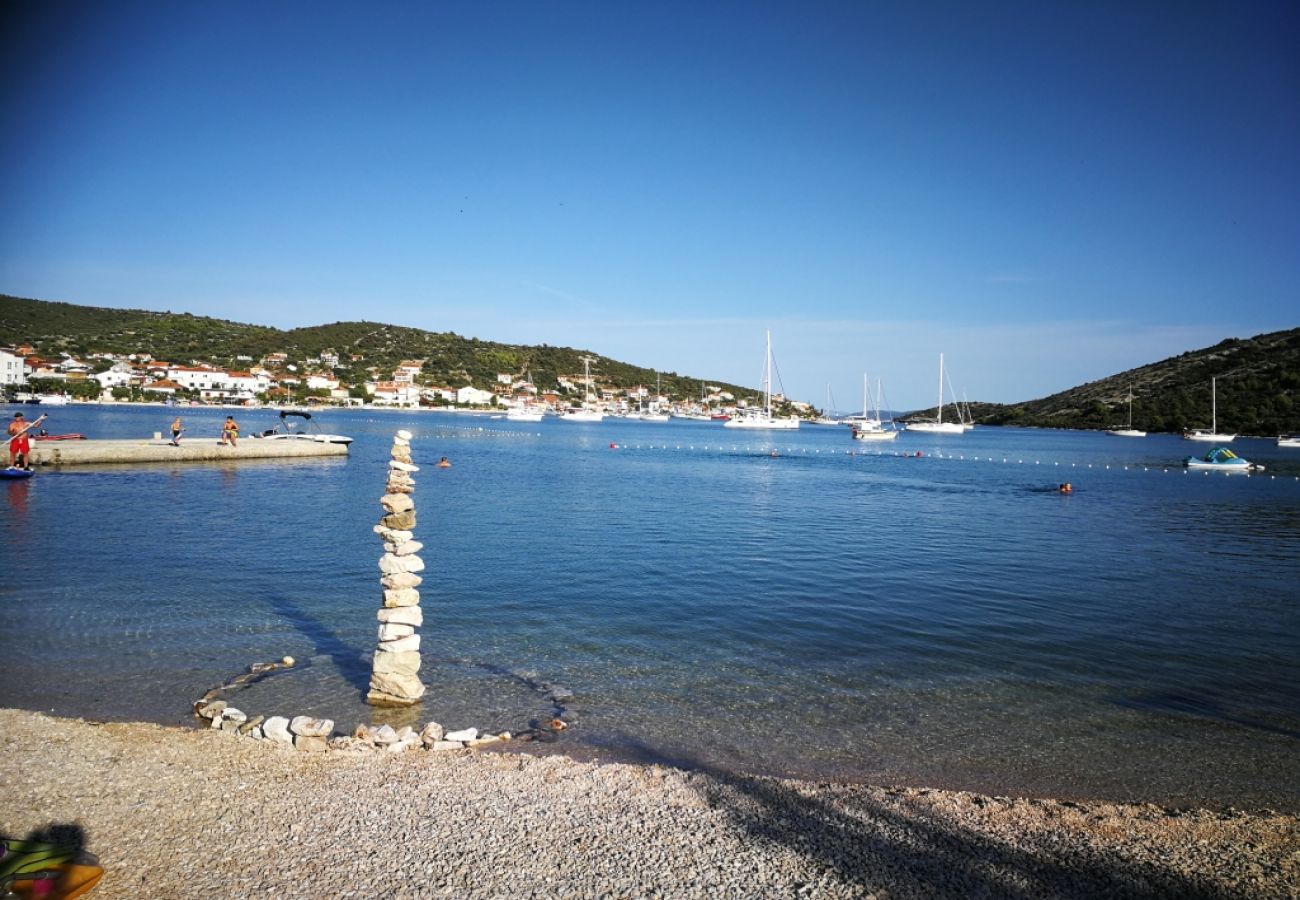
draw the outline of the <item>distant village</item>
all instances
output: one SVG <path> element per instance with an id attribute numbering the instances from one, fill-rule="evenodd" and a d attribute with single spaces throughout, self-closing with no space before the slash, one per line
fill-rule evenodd
<path id="1" fill-rule="evenodd" d="M 236 357 L 247 368 L 231 369 L 191 362 L 183 364 L 154 358 L 145 352 L 122 355 L 95 352 L 80 359 L 66 354 L 55 360 L 39 356 L 31 345 L 0 348 L 0 388 L 9 400 L 59 402 L 72 398 L 100 402 L 150 402 L 248 406 L 312 403 L 341 406 L 492 408 L 523 408 L 558 411 L 575 404 L 589 404 L 612 414 L 635 412 L 683 412 L 696 415 L 722 414 L 746 407 L 746 402 L 719 388 L 707 386 L 701 397 L 672 400 L 652 387 L 613 388 L 595 383 L 586 386 L 583 375 L 560 376 L 557 390 L 539 390 L 526 374 L 498 373 L 492 389 L 435 385 L 422 373 L 424 360 L 402 360 L 391 370 L 368 369 L 372 378 L 356 384 L 344 383 L 336 373 L 341 361 L 339 355 L 329 350 L 295 364 L 283 353 L 270 353 L 260 359 Z M 799 415 L 812 412 L 809 403 L 789 403 Z M 773 403 L 784 403 L 786 399 L 774 393 Z"/>

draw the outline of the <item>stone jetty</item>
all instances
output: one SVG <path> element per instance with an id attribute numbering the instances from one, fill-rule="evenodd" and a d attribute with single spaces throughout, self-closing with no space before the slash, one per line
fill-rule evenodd
<path id="1" fill-rule="evenodd" d="M 308 440 L 260 440 L 245 437 L 237 446 L 221 445 L 215 440 L 183 440 L 178 447 L 165 440 L 96 440 L 32 442 L 31 461 L 36 468 L 110 464 L 229 462 L 262 459 L 345 456 L 349 453 L 349 445 Z"/>
<path id="2" fill-rule="evenodd" d="M 382 539 L 384 552 L 379 561 L 383 602 L 378 612 L 378 643 L 374 657 L 367 701 L 375 706 L 405 706 L 417 703 L 426 691 L 418 675 L 421 662 L 420 637 L 416 630 L 423 623 L 418 589 L 424 564 L 418 554 L 423 545 L 414 539 L 413 529 L 416 523 L 415 505 L 412 496 L 415 489 L 414 473 L 420 470 L 411 460 L 411 432 L 399 429 L 395 434 L 391 450 L 385 494 L 379 499 L 384 512 L 374 530 Z"/>

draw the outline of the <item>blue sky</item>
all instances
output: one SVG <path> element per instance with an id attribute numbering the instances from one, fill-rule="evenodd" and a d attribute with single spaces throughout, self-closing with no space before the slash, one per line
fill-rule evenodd
<path id="1" fill-rule="evenodd" d="M 761 377 L 766 328 L 786 392 L 822 404 L 829 384 L 840 408 L 860 406 L 863 373 L 883 379 L 887 401 L 898 409 L 933 405 L 938 353 L 944 352 L 957 390 L 974 400 L 1023 401 L 1218 341 L 1300 326 L 1300 7 L 1293 3 L 379 3 L 169 3 L 5 3 L 0 42 L 0 293 L 85 304 L 180 311 L 285 327 L 363 318 L 502 341 L 575 346 L 649 367 L 754 385 Z"/>

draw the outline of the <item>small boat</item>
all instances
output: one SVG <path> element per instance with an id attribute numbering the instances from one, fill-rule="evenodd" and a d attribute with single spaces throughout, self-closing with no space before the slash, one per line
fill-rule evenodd
<path id="1" fill-rule="evenodd" d="M 1216 379 L 1212 378 L 1211 384 L 1212 392 L 1212 424 L 1210 429 L 1191 429 L 1183 434 L 1183 439 L 1207 442 L 1226 443 L 1232 441 L 1237 434 L 1221 434 L 1217 432 L 1217 402 Z"/>
<path id="2" fill-rule="evenodd" d="M 275 428 L 251 435 L 255 439 L 278 440 L 303 440 L 324 443 L 348 445 L 354 441 L 352 437 L 335 434 L 321 433 L 313 424 L 310 428 L 304 427 L 312 418 L 312 413 L 299 410 L 281 410 L 279 414 L 280 422 Z M 302 419 L 302 424 L 298 423 L 296 419 Z"/>
<path id="3" fill-rule="evenodd" d="M 58 406 L 68 405 L 69 399 L 66 395 L 49 393 L 51 394 L 37 394 L 35 400 L 42 405 L 60 405 Z"/>
<path id="4" fill-rule="evenodd" d="M 1188 468 L 1201 469 L 1210 469 L 1228 472 L 1239 472 L 1262 471 L 1265 467 L 1250 462 L 1238 456 L 1226 447 L 1215 447 L 1201 457 L 1190 456 L 1185 458 L 1184 466 Z"/>
<path id="5" fill-rule="evenodd" d="M 1126 427 L 1121 429 L 1108 429 L 1106 433 L 1113 436 L 1128 437 L 1146 437 L 1147 433 L 1145 431 L 1133 429 L 1132 424 L 1132 389 L 1130 384 L 1128 396 L 1128 419 Z"/>
<path id="6" fill-rule="evenodd" d="M 1276 442 L 1277 447 L 1300 448 L 1300 435 L 1278 435 Z"/>
<path id="7" fill-rule="evenodd" d="M 513 406 L 508 409 L 505 418 L 510 421 L 541 422 L 544 416 L 544 410 L 538 407 L 525 405 L 526 406 Z"/>
<path id="8" fill-rule="evenodd" d="M 68 433 L 55 435 L 45 434 L 36 435 L 32 437 L 32 441 L 53 441 L 76 440 L 86 440 L 85 434 L 75 433 Z"/>

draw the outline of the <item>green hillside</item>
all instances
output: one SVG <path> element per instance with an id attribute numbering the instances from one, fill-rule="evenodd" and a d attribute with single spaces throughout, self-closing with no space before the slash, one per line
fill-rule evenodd
<path id="1" fill-rule="evenodd" d="M 1300 328 L 1243 339 L 1229 339 L 1209 348 L 1189 352 L 1037 399 L 1010 405 L 971 403 L 971 414 L 977 423 L 1095 429 L 1121 427 L 1127 423 L 1129 389 L 1133 392 L 1132 418 L 1134 428 L 1154 432 L 1174 432 L 1211 425 L 1211 378 L 1217 379 L 1218 428 L 1222 431 L 1256 435 L 1271 435 L 1300 431 Z M 914 415 L 934 415 L 934 408 Z"/>
<path id="2" fill-rule="evenodd" d="M 541 390 L 556 388 L 558 377 L 581 375 L 583 355 L 590 356 L 593 378 L 598 384 L 621 388 L 655 385 L 657 374 L 665 394 L 677 399 L 698 398 L 705 384 L 722 388 L 740 397 L 757 397 L 756 389 L 636 366 L 586 350 L 565 347 L 513 345 L 462 337 L 452 332 L 437 332 L 372 322 L 346 322 L 284 330 L 180 313 L 111 309 L 0 296 L 0 346 L 30 342 L 41 356 L 56 357 L 62 352 L 81 357 L 97 352 L 123 354 L 142 352 L 175 363 L 205 362 L 238 369 L 272 352 L 286 352 L 290 364 L 317 357 L 327 349 L 340 355 L 339 375 L 351 384 L 366 380 L 370 369 L 388 373 L 402 360 L 424 359 L 422 374 L 428 382 L 452 387 L 473 386 L 486 389 L 495 386 L 497 373 L 527 374 Z"/>

